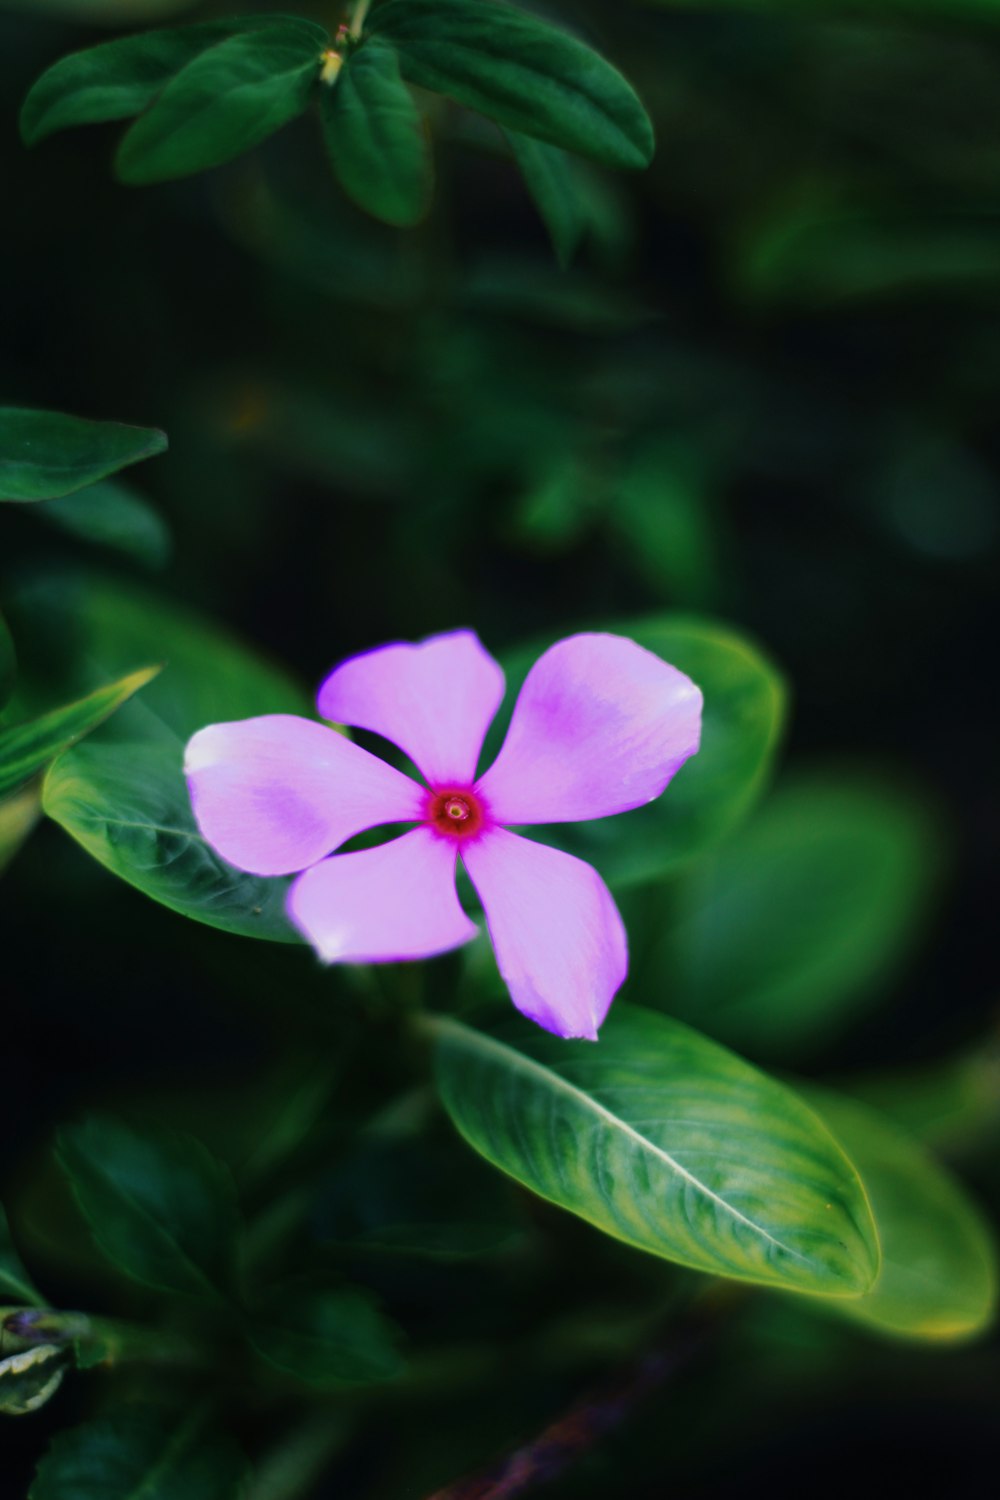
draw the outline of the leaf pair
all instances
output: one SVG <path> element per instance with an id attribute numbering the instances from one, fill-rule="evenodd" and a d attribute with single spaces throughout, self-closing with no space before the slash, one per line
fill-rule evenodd
<path id="1" fill-rule="evenodd" d="M 812 1109 L 784 1086 L 676 1021 L 618 1002 L 597 1045 L 556 1040 L 517 1021 L 488 1034 L 444 1018 L 431 1022 L 439 1092 L 446 1109 L 464 1138 L 489 1161 L 529 1188 L 627 1244 L 701 1271 L 813 1296 L 881 1332 L 925 1338 L 967 1336 L 988 1324 L 996 1301 L 996 1257 L 987 1232 L 956 1184 L 907 1139 L 861 1107 L 821 1094 Z"/>
<path id="2" fill-rule="evenodd" d="M 497 0 L 392 0 L 375 11 L 362 38 L 335 52 L 321 26 L 292 17 L 259 15 L 127 37 L 60 60 L 38 80 L 24 104 L 20 127 L 28 145 L 68 127 L 140 116 L 119 145 L 118 177 L 135 185 L 175 178 L 222 164 L 257 144 L 304 111 L 319 81 L 324 132 L 334 172 L 349 196 L 371 214 L 393 225 L 412 225 L 424 215 L 431 197 L 433 174 L 427 129 L 404 79 L 475 109 L 505 128 L 562 258 L 579 232 L 579 204 L 557 183 L 561 173 L 572 182 L 558 147 L 619 168 L 647 166 L 653 151 L 652 129 L 641 104 L 626 80 L 597 53 L 564 32 Z"/>

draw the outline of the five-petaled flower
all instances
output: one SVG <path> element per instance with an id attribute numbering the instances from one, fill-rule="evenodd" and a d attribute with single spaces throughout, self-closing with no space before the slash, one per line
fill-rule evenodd
<path id="1" fill-rule="evenodd" d="M 562 640 L 540 656 L 523 683 L 504 744 L 491 767 L 476 777 L 483 741 L 504 694 L 504 673 L 471 631 L 456 631 L 416 644 L 390 644 L 344 662 L 321 684 L 317 708 L 322 719 L 378 733 L 403 749 L 425 780 L 423 786 L 326 725 L 283 713 L 207 726 L 187 744 L 185 767 L 197 823 L 209 844 L 231 865 L 265 877 L 299 873 L 287 896 L 290 918 L 325 961 L 377 962 L 425 958 L 462 945 L 478 933 L 455 892 L 456 860 L 460 856 L 483 905 L 498 965 L 518 1009 L 558 1036 L 593 1038 L 627 972 L 627 938 L 618 910 L 599 873 L 579 858 L 509 831 L 509 826 L 589 820 L 636 808 L 656 798 L 700 743 L 702 694 L 687 676 L 626 637 L 585 633 Z M 418 826 L 377 847 L 341 854 L 332 852 L 363 830 L 401 822 Z"/>

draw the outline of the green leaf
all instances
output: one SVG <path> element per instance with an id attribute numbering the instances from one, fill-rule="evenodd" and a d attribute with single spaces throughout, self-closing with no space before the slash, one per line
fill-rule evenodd
<path id="1" fill-rule="evenodd" d="M 262 141 L 304 111 L 318 77 L 327 35 L 319 28 L 294 20 L 229 38 L 203 52 L 169 82 L 150 107 L 126 133 L 116 157 L 118 178 L 129 185 L 144 185 L 192 174 L 227 162 Z"/>
<path id="2" fill-rule="evenodd" d="M 272 1290 L 254 1306 L 248 1326 L 248 1336 L 255 1350 L 266 1362 L 310 1386 L 330 1390 L 351 1386 L 373 1384 L 393 1379 L 402 1372 L 403 1363 L 397 1347 L 398 1331 L 367 1294 L 351 1286 L 324 1287 L 320 1284 L 304 1282 Z"/>
<path id="3" fill-rule="evenodd" d="M 5 705 L 12 691 L 16 673 L 16 656 L 13 641 L 4 617 L 0 614 L 0 710 Z"/>
<path id="4" fill-rule="evenodd" d="M 59 1388 L 70 1359 L 68 1351 L 55 1345 L 42 1344 L 0 1360 L 0 1413 L 9 1416 L 27 1415 L 45 1405 Z"/>
<path id="5" fill-rule="evenodd" d="M 62 639 L 76 639 L 83 678 L 115 668 L 127 654 L 158 651 L 167 666 L 136 705 L 130 705 L 94 738 L 59 757 L 48 773 L 43 788 L 43 810 L 107 868 L 168 908 L 222 930 L 279 941 L 300 941 L 283 912 L 287 882 L 243 874 L 219 858 L 201 836 L 194 821 L 182 768 L 185 739 L 204 724 L 271 712 L 310 713 L 308 697 L 286 675 L 250 653 L 213 624 L 169 602 L 115 584 L 61 580 L 41 584 L 21 597 L 30 618 L 44 617 Z"/>
<path id="6" fill-rule="evenodd" d="M 29 146 L 62 129 L 132 117 L 149 106 L 166 83 L 203 52 L 234 35 L 260 29 L 279 20 L 294 24 L 289 18 L 256 15 L 146 32 L 110 41 L 60 59 L 36 80 L 23 105 L 20 122 L 22 138 Z M 312 30 L 308 22 L 298 22 L 303 29 Z"/>
<path id="7" fill-rule="evenodd" d="M 172 546 L 170 532 L 164 521 L 148 502 L 129 487 L 117 481 L 108 481 L 87 488 L 72 495 L 40 503 L 32 513 L 66 532 L 90 542 L 120 551 L 151 568 L 161 567 L 169 558 Z"/>
<path id="8" fill-rule="evenodd" d="M 163 432 L 110 422 L 97 422 L 53 412 L 0 407 L 0 500 L 23 502 L 46 500 L 67 495 L 94 483 L 124 467 L 165 451 L 168 442 Z"/>
<path id="9" fill-rule="evenodd" d="M 44 1302 L 31 1281 L 14 1246 L 10 1233 L 9 1225 L 4 1207 L 0 1204 L 0 1299 L 33 1306 L 43 1306 Z"/>
<path id="10" fill-rule="evenodd" d="M 99 689 L 80 700 L 58 708 L 28 722 L 0 728 L 0 796 L 4 796 L 25 782 L 66 749 L 88 734 L 158 674 L 160 667 L 150 667 L 134 672 L 119 681 Z"/>
<path id="11" fill-rule="evenodd" d="M 889 978 L 920 938 L 930 894 L 945 860 L 935 822 L 922 802 L 893 783 L 841 775 L 834 778 L 814 774 L 780 789 L 744 827 L 688 875 L 677 892 L 673 926 L 653 960 L 658 983 L 669 989 L 671 1011 L 701 1024 L 726 1042 L 774 1057 L 798 1055 L 823 1043 L 850 1021 L 866 998 Z"/>
<path id="12" fill-rule="evenodd" d="M 997 1250 L 985 1221 L 956 1180 L 919 1145 L 872 1110 L 822 1090 L 809 1090 L 808 1097 L 862 1173 L 882 1245 L 882 1268 L 874 1286 L 860 1300 L 836 1305 L 839 1312 L 880 1332 L 909 1338 L 950 1341 L 967 1338 L 988 1328 L 994 1319 L 997 1300 Z"/>
<path id="13" fill-rule="evenodd" d="M 235 1189 L 229 1171 L 194 1138 L 177 1133 L 139 1131 L 106 1116 L 91 1116 L 78 1125 L 62 1128 L 57 1137 L 57 1158 L 98 1247 L 120 1270 L 143 1285 L 163 1291 L 213 1297 L 231 1283 L 239 1223 Z"/>
<path id="14" fill-rule="evenodd" d="M 347 195 L 363 209 L 392 226 L 407 227 L 417 223 L 427 212 L 433 187 L 433 170 L 427 133 L 408 86 L 403 82 L 395 49 L 375 39 L 349 56 L 333 86 L 324 86 L 320 98 L 325 138 L 332 169 Z"/>
<path id="15" fill-rule="evenodd" d="M 246 1459 L 227 1434 L 205 1430 L 201 1415 L 171 1413 L 129 1405 L 108 1416 L 58 1434 L 39 1465 L 28 1500 L 143 1500 L 239 1500 L 247 1473 Z"/>
<path id="16" fill-rule="evenodd" d="M 373 13 L 368 29 L 389 38 L 400 53 L 404 75 L 416 84 L 448 96 L 514 130 L 617 167 L 642 168 L 650 162 L 654 148 L 652 126 L 632 87 L 613 66 L 578 40 L 540 20 L 503 3 L 484 3 L 480 0 L 391 0 Z"/>
<path id="17" fill-rule="evenodd" d="M 519 1021 L 489 1036 L 448 1018 L 433 1020 L 438 1088 L 445 1108 L 465 1139 L 487 1159 L 527 1187 L 625 1243 L 691 1268 L 726 1277 L 834 1297 L 856 1297 L 872 1285 L 879 1268 L 878 1241 L 858 1174 L 820 1121 L 795 1095 L 739 1058 L 675 1021 L 618 1002 L 597 1043 L 562 1041 Z"/>
<path id="18" fill-rule="evenodd" d="M 41 815 L 40 793 L 36 783 L 23 788 L 12 796 L 0 801 L 0 875 L 5 871 L 34 828 Z"/>
<path id="19" fill-rule="evenodd" d="M 612 622 L 601 627 L 630 638 L 688 674 L 705 694 L 701 748 L 655 802 L 628 814 L 584 824 L 558 826 L 550 836 L 553 842 L 596 865 L 608 882 L 619 889 L 669 874 L 726 837 L 750 810 L 765 785 L 783 728 L 786 696 L 783 680 L 774 665 L 745 637 L 712 620 L 683 616 L 666 616 Z M 508 708 L 533 661 L 550 642 L 546 641 L 504 659 L 508 684 Z M 498 749 L 502 719 L 487 742 Z"/>
<path id="20" fill-rule="evenodd" d="M 506 135 L 528 190 L 539 212 L 553 245 L 559 265 L 564 268 L 572 261 L 587 229 L 589 218 L 586 203 L 577 188 L 577 164 L 560 149 L 514 130 L 507 130 Z"/>

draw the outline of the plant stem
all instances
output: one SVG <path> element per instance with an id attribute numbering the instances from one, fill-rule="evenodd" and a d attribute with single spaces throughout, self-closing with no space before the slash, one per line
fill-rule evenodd
<path id="1" fill-rule="evenodd" d="M 356 40 L 359 39 L 371 4 L 371 0 L 357 0 L 349 25 L 349 35 Z"/>
<path id="2" fill-rule="evenodd" d="M 459 1480 L 434 1493 L 428 1500 L 509 1500 L 558 1477 L 604 1437 L 627 1421 L 645 1398 L 688 1365 L 703 1348 L 715 1317 L 702 1311 L 693 1314 L 659 1345 L 636 1358 L 613 1380 L 585 1395 L 535 1438 L 474 1475 Z"/>

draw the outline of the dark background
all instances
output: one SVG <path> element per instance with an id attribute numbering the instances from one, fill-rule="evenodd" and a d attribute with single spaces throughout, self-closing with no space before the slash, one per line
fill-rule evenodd
<path id="1" fill-rule="evenodd" d="M 175 554 L 155 586 L 210 613 L 314 683 L 335 659 L 378 641 L 473 623 L 492 649 L 585 620 L 677 607 L 713 612 L 757 637 L 788 674 L 794 698 L 785 763 L 875 764 L 922 790 L 947 827 L 951 854 L 922 945 L 882 999 L 814 1068 L 829 1074 L 917 1066 L 984 1043 L 996 1025 L 996 593 L 1000 547 L 997 398 L 1000 352 L 1000 11 L 978 18 L 898 5 L 664 7 L 595 3 L 555 9 L 631 77 L 655 119 L 659 152 L 648 174 L 593 176 L 596 231 L 571 271 L 560 274 L 514 167 L 467 121 L 442 114 L 437 126 L 438 197 L 430 222 L 408 235 L 381 229 L 341 203 L 328 176 L 315 119 L 302 119 L 250 156 L 202 178 L 142 191 L 117 187 L 109 171 L 115 128 L 68 132 L 28 154 L 17 140 L 16 113 L 28 85 L 52 59 L 103 34 L 48 13 L 0 9 L 0 400 L 164 427 L 172 447 L 136 481 L 170 523 Z M 328 998 L 306 953 L 272 953 L 181 921 L 93 867 L 56 827 L 44 826 L 3 881 L 3 1197 L 28 1205 L 54 1123 L 85 1104 L 184 1085 L 197 1100 L 251 1092 L 279 1046 L 273 987 L 295 986 L 303 1050 L 324 1036 Z M 878 1345 L 763 1298 L 725 1343 L 656 1395 L 552 1493 L 704 1496 L 789 1489 L 980 1493 L 995 1462 L 999 1352 L 995 1339 L 956 1352 Z M 434 1443 L 423 1411 L 394 1413 L 392 1443 L 420 1454 L 405 1482 L 387 1471 L 377 1432 L 352 1447 L 326 1493 L 415 1496 L 541 1427 L 601 1371 L 582 1356 L 577 1369 L 510 1373 L 499 1429 L 456 1398 Z M 21 1497 L 48 1429 L 87 1411 L 86 1392 L 73 1392 L 40 1417 L 4 1425 L 0 1490 Z M 649 513 L 624 522 L 616 512 L 616 477 L 641 445 L 662 442 L 676 483 Z M 12 573 L 55 555 L 94 557 L 24 514 L 4 515 L 0 559 Z M 996 1201 L 995 1135 L 959 1163 L 981 1195 Z M 70 1302 L 99 1284 L 51 1255 L 45 1285 Z M 477 1298 L 458 1278 L 447 1298 Z M 563 1231 L 571 1258 L 584 1231 Z"/>

